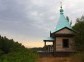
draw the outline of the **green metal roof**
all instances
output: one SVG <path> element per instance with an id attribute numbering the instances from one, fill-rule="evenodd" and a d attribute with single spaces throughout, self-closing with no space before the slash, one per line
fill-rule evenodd
<path id="1" fill-rule="evenodd" d="M 52 33 L 57 31 L 61 29 L 66 27 L 70 29 L 72 29 L 72 28 L 69 22 L 65 17 L 63 13 L 63 10 L 61 6 L 60 12 L 60 16 L 57 24 L 55 29 L 52 31 L 50 32 Z"/>
<path id="2" fill-rule="evenodd" d="M 50 32 L 53 33 L 58 31 L 66 27 L 72 30 L 72 28 L 69 22 L 65 17 L 63 13 L 63 10 L 61 6 L 60 12 L 60 16 L 57 24 L 55 29 Z M 51 41 L 55 40 L 51 37 L 47 37 L 49 38 L 44 39 L 44 41 L 47 40 Z"/>
<path id="3" fill-rule="evenodd" d="M 46 40 L 52 41 L 55 40 L 51 37 L 47 37 L 47 38 L 43 40 Z"/>

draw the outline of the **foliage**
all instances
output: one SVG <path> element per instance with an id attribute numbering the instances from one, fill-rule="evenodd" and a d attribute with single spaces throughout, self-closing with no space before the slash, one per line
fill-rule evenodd
<path id="1" fill-rule="evenodd" d="M 77 18 L 77 22 L 76 23 L 73 27 L 73 29 L 77 32 L 75 36 L 75 45 L 77 50 L 79 51 L 83 51 L 84 49 L 84 16 L 80 17 L 82 18 Z"/>
<path id="2" fill-rule="evenodd" d="M 71 61 L 69 62 L 84 62 L 84 52 L 80 52 L 75 54 L 71 57 Z"/>
<path id="3" fill-rule="evenodd" d="M 74 24 L 73 28 L 77 33 L 75 35 L 75 39 L 74 37 L 75 41 L 75 44 L 77 52 L 77 53 L 72 56 L 71 58 L 71 62 L 84 62 L 84 16 L 80 17 L 82 18 L 77 18 L 77 20 L 75 21 L 77 21 L 75 25 Z"/>
<path id="4" fill-rule="evenodd" d="M 66 16 L 67 21 L 69 22 L 70 21 L 68 16 Z"/>
<path id="5" fill-rule="evenodd" d="M 1 62 L 6 62 L 4 61 L 9 62 L 35 62 L 37 57 L 36 53 L 31 52 L 33 51 L 24 50 L 22 51 L 14 52 L 7 54 L 3 56 L 2 55 Z"/>
<path id="6" fill-rule="evenodd" d="M 0 62 L 36 62 L 37 56 L 38 58 L 37 52 L 30 49 L 25 48 L 24 46 L 19 43 L 14 41 L 13 39 L 9 39 L 5 37 L 0 36 Z"/>

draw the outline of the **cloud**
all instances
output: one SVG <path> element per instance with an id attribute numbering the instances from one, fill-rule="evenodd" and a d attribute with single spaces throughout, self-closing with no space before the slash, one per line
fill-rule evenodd
<path id="1" fill-rule="evenodd" d="M 58 0 L 0 0 L 0 34 L 4 36 L 8 36 L 7 37 L 15 39 L 17 41 L 24 43 L 24 41 L 42 41 L 43 39 L 44 38 L 49 36 L 50 29 L 51 31 L 55 26 L 56 28 L 56 24 L 59 18 L 59 17 L 60 1 Z M 68 15 L 69 16 L 72 21 L 73 19 L 73 23 L 75 23 L 75 19 L 78 17 L 80 17 L 83 13 L 84 12 L 83 7 L 84 4 L 83 3 L 84 1 L 82 0 L 78 1 L 74 0 L 75 1 L 67 0 L 63 0 L 63 8 L 65 11 L 65 15 Z"/>

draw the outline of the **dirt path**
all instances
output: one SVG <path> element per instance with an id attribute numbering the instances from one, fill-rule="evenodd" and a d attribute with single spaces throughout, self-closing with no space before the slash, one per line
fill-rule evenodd
<path id="1" fill-rule="evenodd" d="M 38 62 L 70 62 L 70 58 L 68 57 L 40 57 L 38 60 Z"/>

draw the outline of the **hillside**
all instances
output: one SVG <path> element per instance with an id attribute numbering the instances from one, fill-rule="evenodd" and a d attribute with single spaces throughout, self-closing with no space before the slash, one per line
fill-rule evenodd
<path id="1" fill-rule="evenodd" d="M 19 43 L 14 41 L 13 39 L 9 39 L 6 37 L 4 37 L 0 36 L 0 62 L 36 62 L 37 56 L 38 56 L 35 50 L 34 52 L 32 49 L 28 49 L 23 46 L 23 45 Z"/>

